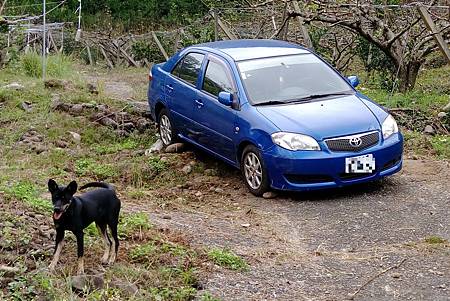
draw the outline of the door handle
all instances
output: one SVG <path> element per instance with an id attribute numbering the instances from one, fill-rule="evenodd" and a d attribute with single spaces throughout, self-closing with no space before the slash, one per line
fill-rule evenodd
<path id="1" fill-rule="evenodd" d="M 167 86 L 166 84 L 166 88 L 169 93 L 171 93 L 174 89 L 172 85 L 168 84 Z"/>
<path id="2" fill-rule="evenodd" d="M 204 104 L 201 100 L 197 99 L 198 100 L 195 100 L 196 105 L 197 103 L 198 108 L 200 108 L 204 106 Z"/>

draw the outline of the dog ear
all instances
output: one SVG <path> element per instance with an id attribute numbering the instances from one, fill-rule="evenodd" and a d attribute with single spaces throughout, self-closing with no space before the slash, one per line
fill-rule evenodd
<path id="1" fill-rule="evenodd" d="M 48 182 L 48 188 L 51 193 L 55 192 L 58 188 L 58 186 L 56 182 L 52 179 L 51 178 Z"/>
<path id="2" fill-rule="evenodd" d="M 73 195 L 77 192 L 78 186 L 78 185 L 76 181 L 72 181 L 67 187 L 66 190 L 67 192 Z"/>

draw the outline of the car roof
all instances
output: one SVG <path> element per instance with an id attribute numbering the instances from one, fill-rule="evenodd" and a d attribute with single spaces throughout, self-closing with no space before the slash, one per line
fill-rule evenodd
<path id="1" fill-rule="evenodd" d="M 286 55 L 302 54 L 311 53 L 308 50 L 298 45 L 278 40 L 271 40 L 255 39 L 253 40 L 231 40 L 211 42 L 193 46 L 191 47 L 202 48 L 206 50 L 212 50 L 224 53 L 231 57 L 233 60 L 238 61 Z"/>

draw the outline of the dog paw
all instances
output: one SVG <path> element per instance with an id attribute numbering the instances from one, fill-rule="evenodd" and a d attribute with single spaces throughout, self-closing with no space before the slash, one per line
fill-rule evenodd
<path id="1" fill-rule="evenodd" d="M 101 260 L 101 264 L 104 265 L 108 265 L 109 263 L 108 258 L 104 259 L 106 258 L 102 258 Z"/>

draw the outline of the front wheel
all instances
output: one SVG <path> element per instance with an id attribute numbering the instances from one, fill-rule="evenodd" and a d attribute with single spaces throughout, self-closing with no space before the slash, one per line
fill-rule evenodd
<path id="1" fill-rule="evenodd" d="M 256 196 L 261 196 L 270 189 L 269 183 L 269 179 L 267 174 L 264 162 L 259 149 L 253 145 L 249 145 L 244 149 L 241 160 L 241 171 L 244 178 L 246 184 L 250 191 Z"/>
<path id="2" fill-rule="evenodd" d="M 158 118 L 159 122 L 159 133 L 162 141 L 164 145 L 164 147 L 166 147 L 176 142 L 176 132 L 173 126 L 173 124 L 170 118 L 166 109 L 162 109 L 160 113 Z"/>

